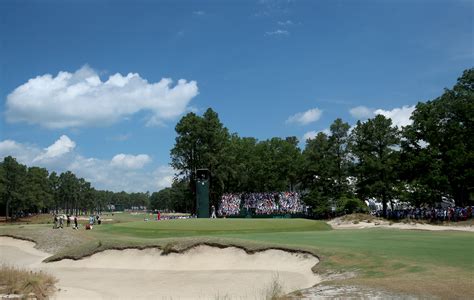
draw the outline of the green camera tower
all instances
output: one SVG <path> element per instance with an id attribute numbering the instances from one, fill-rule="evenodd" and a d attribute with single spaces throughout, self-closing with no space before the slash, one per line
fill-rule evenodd
<path id="1" fill-rule="evenodd" d="M 198 169 L 196 172 L 197 177 L 196 186 L 196 209 L 198 218 L 210 218 L 209 205 L 209 171 L 206 169 Z"/>

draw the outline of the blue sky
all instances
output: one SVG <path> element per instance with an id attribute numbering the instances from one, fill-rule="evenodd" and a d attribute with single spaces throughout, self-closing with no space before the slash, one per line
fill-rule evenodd
<path id="1" fill-rule="evenodd" d="M 463 71 L 474 64 L 474 44 L 473 39 L 474 1 L 288 1 L 7 1 L 0 2 L 0 158 L 11 154 L 27 165 L 40 165 L 56 171 L 71 170 L 90 181 L 98 188 L 133 191 L 155 191 L 169 184 L 174 171 L 169 166 L 169 152 L 175 142 L 174 126 L 181 116 L 190 111 L 201 113 L 211 106 L 231 132 L 263 139 L 279 136 L 298 136 L 304 147 L 304 139 L 326 129 L 335 118 L 340 117 L 351 124 L 378 113 L 391 117 L 396 125 L 406 125 L 414 104 L 438 97 L 445 87 L 451 87 Z"/>

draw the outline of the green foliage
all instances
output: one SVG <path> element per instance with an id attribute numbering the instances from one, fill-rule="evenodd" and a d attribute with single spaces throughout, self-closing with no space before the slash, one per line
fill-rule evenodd
<path id="1" fill-rule="evenodd" d="M 469 195 L 473 193 L 474 171 L 474 68 L 465 71 L 452 89 L 446 89 L 442 96 L 425 103 L 418 103 L 412 116 L 413 124 L 404 129 L 405 139 L 402 143 L 404 167 L 403 178 L 415 187 L 409 196 L 415 201 L 420 201 L 418 191 L 423 189 L 435 200 L 445 196 L 452 198 L 456 201 L 457 205 L 466 205 L 471 200 Z"/>
<path id="2" fill-rule="evenodd" d="M 167 211 L 186 212 L 190 213 L 193 206 L 194 199 L 192 194 L 189 188 L 189 182 L 185 180 L 178 180 L 173 183 L 171 187 L 163 189 L 157 192 L 152 193 L 149 200 L 150 202 L 150 208 L 154 210 Z"/>
<path id="3" fill-rule="evenodd" d="M 35 167 L 29 167 L 27 175 L 26 182 L 28 182 L 28 187 L 26 190 L 26 200 L 30 207 L 38 212 L 39 212 L 48 207 L 53 207 L 53 196 L 48 176 L 49 175 L 47 170 L 43 168 Z"/>
<path id="4" fill-rule="evenodd" d="M 3 180 L 4 186 L 2 196 L 2 204 L 4 204 L 7 218 L 15 214 L 19 211 L 23 209 L 27 206 L 26 199 L 24 196 L 27 187 L 25 183 L 26 182 L 27 170 L 25 166 L 18 163 L 15 158 L 9 156 L 4 158 L 2 165 L 4 176 Z"/>
<path id="5" fill-rule="evenodd" d="M 332 205 L 332 200 L 321 190 L 315 188 L 305 195 L 304 194 L 303 200 L 305 203 L 313 208 L 313 212 L 317 217 L 322 218 L 328 218 L 332 210 L 331 203 Z"/>
<path id="6" fill-rule="evenodd" d="M 224 188 L 226 179 L 229 172 L 228 157 L 225 151 L 229 142 L 229 134 L 227 129 L 223 126 L 215 112 L 209 108 L 202 117 L 198 116 L 193 113 L 189 113 L 178 122 L 175 129 L 177 133 L 176 142 L 174 147 L 171 151 L 172 166 L 179 171 L 178 175 L 181 175 L 189 181 L 191 191 L 195 192 L 196 175 L 195 170 L 202 168 L 208 168 L 211 174 L 211 200 L 215 206 Z"/>
<path id="7" fill-rule="evenodd" d="M 321 132 L 313 139 L 307 141 L 302 157 L 302 162 L 301 178 L 303 186 L 311 191 L 304 199 L 306 203 L 312 206 L 317 215 L 324 216 L 331 212 L 331 206 L 335 206 L 338 198 L 350 192 L 350 188 L 348 180 L 351 163 L 349 159 L 348 140 L 349 125 L 340 119 L 336 119 L 330 127 L 331 132 L 329 136 Z"/>
<path id="8" fill-rule="evenodd" d="M 90 183 L 82 178 L 77 178 L 75 174 L 69 171 L 62 173 L 58 176 L 54 171 L 50 175 L 46 169 L 37 167 L 27 167 L 17 162 L 14 158 L 9 156 L 4 158 L 3 162 L 0 163 L 0 208 L 6 212 L 8 211 L 8 217 L 16 217 L 24 213 L 35 213 L 46 212 L 53 210 L 57 212 L 60 210 L 67 214 L 75 214 L 99 212 L 105 210 L 108 204 L 118 204 L 125 208 L 129 208 L 139 206 L 147 206 L 149 203 L 149 197 L 148 193 L 115 193 L 107 191 L 98 191 L 93 188 Z"/>
<path id="9" fill-rule="evenodd" d="M 357 193 L 359 197 L 363 199 L 373 197 L 382 201 L 384 214 L 386 213 L 387 206 L 387 202 L 394 198 L 395 186 L 398 179 L 397 168 L 399 156 L 395 147 L 399 144 L 400 137 L 397 127 L 393 127 L 391 120 L 381 115 L 377 115 L 374 119 L 370 119 L 363 123 L 358 121 L 356 126 L 352 134 L 350 148 L 355 158 L 354 163 L 354 173 L 357 179 Z"/>
<path id="10" fill-rule="evenodd" d="M 201 168 L 209 169 L 211 176 L 210 192 L 211 204 L 217 206 L 221 195 L 226 192 L 257 192 L 286 190 L 295 188 L 298 182 L 301 159 L 301 154 L 296 137 L 289 137 L 285 139 L 274 138 L 260 142 L 253 138 L 242 138 L 235 134 L 230 135 L 219 119 L 217 114 L 212 109 L 208 109 L 202 117 L 192 113 L 185 115 L 176 126 L 177 137 L 174 147 L 171 151 L 172 165 L 178 171 L 178 176 L 182 176 L 189 184 L 191 192 L 195 193 L 195 170 Z M 165 199 L 167 193 L 163 193 L 160 198 Z M 183 201 L 189 199 L 184 196 Z"/>
<path id="11" fill-rule="evenodd" d="M 338 213 L 352 214 L 353 213 L 367 213 L 368 211 L 368 207 L 366 203 L 355 197 L 350 197 L 342 196 L 338 201 L 337 209 Z"/>

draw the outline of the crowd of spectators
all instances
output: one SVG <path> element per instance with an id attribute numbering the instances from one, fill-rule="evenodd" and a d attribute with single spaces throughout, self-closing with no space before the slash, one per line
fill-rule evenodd
<path id="1" fill-rule="evenodd" d="M 295 192 L 283 192 L 279 193 L 279 209 L 281 212 L 292 213 L 298 213 L 305 212 L 306 210 L 306 206 L 300 198 L 300 194 Z"/>
<path id="2" fill-rule="evenodd" d="M 218 214 L 219 216 L 238 215 L 240 211 L 241 199 L 241 195 L 239 194 L 224 194 L 221 199 L 220 204 L 218 210 Z"/>
<path id="3" fill-rule="evenodd" d="M 389 219 L 402 220 L 400 219 L 419 220 L 428 220 L 431 222 L 444 222 L 442 221 L 452 222 L 463 221 L 473 217 L 472 212 L 473 208 L 470 206 L 465 207 L 458 207 L 436 208 L 415 208 L 405 209 L 387 210 L 387 218 Z M 373 214 L 380 217 L 384 214 L 380 209 Z"/>
<path id="4" fill-rule="evenodd" d="M 270 215 L 271 214 L 286 214 L 290 213 L 293 214 L 306 212 L 306 207 L 300 198 L 300 194 L 296 192 L 281 192 L 277 193 L 255 193 L 233 194 L 224 194 L 221 199 L 219 206 L 218 213 L 219 216 L 227 216 L 238 215 L 243 211 L 261 215 L 264 214 Z"/>

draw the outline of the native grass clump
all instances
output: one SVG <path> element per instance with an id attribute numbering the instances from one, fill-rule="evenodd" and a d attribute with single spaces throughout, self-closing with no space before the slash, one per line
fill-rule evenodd
<path id="1" fill-rule="evenodd" d="M 40 271 L 32 271 L 4 264 L 0 266 L 0 294 L 7 295 L 17 295 L 23 298 L 32 297 L 38 299 L 48 299 L 56 290 L 55 284 L 59 281 L 51 275 Z"/>

